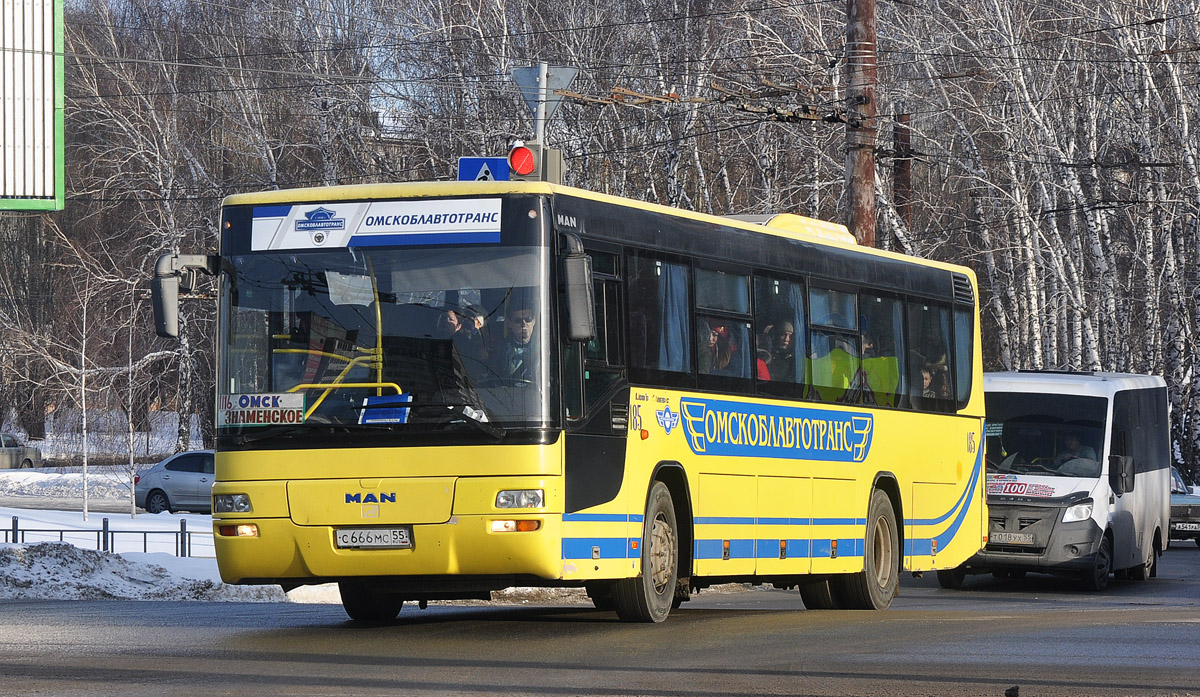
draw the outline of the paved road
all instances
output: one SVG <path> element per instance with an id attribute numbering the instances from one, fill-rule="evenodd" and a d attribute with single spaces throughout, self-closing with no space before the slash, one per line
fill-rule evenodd
<path id="1" fill-rule="evenodd" d="M 908 579 L 890 612 L 805 612 L 796 593 L 758 589 L 726 594 L 705 593 L 679 609 L 663 625 L 630 625 L 580 605 L 406 607 L 396 623 L 369 625 L 348 622 L 339 605 L 142 602 L 0 602 L 0 695 L 619 695 L 874 695 L 885 696 L 1000 695 L 1017 686 L 1021 697 L 1056 695 L 1200 695 L 1200 547 L 1177 542 L 1160 564 L 1160 577 L 1148 582 L 1114 581 L 1106 594 L 1083 594 L 1069 581 L 1035 576 L 1019 581 L 972 577 L 961 592 L 941 590 L 932 578 Z"/>

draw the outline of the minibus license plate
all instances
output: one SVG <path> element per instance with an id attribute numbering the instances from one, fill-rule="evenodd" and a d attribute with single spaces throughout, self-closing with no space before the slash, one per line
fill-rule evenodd
<path id="1" fill-rule="evenodd" d="M 1028 533 L 995 532 L 990 534 L 989 541 L 998 544 L 1033 544 L 1033 533 Z"/>
<path id="2" fill-rule="evenodd" d="M 1200 523 L 1183 522 L 1175 523 L 1174 528 L 1181 531 L 1200 531 Z"/>
<path id="3" fill-rule="evenodd" d="M 335 530 L 335 543 L 337 548 L 405 549 L 412 548 L 412 531 L 410 526 L 385 528 L 341 528 Z"/>

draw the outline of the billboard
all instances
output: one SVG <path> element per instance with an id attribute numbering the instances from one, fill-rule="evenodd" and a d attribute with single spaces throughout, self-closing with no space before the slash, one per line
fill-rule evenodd
<path id="1" fill-rule="evenodd" d="M 62 0 L 6 0 L 0 4 L 0 210 L 62 210 L 64 201 L 64 58 Z"/>

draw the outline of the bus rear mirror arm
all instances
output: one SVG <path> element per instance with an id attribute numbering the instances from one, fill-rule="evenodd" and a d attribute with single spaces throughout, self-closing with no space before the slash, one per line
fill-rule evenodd
<path id="1" fill-rule="evenodd" d="M 198 271 L 214 277 L 219 269 L 220 259 L 217 255 L 183 255 L 176 253 L 170 253 L 159 256 L 155 266 L 154 275 L 151 280 L 152 302 L 156 331 L 159 337 L 173 338 L 178 336 L 178 294 L 181 289 L 188 293 L 195 288 Z"/>
<path id="2" fill-rule="evenodd" d="M 586 253 L 579 238 L 566 232 L 563 236 L 564 243 L 561 264 L 561 283 L 560 290 L 565 311 L 565 321 L 567 337 L 572 341 L 588 341 L 596 337 L 596 329 L 593 281 L 591 259 Z"/>

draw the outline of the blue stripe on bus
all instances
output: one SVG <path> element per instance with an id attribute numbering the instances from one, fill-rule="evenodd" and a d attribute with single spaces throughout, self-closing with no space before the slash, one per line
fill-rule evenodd
<path id="1" fill-rule="evenodd" d="M 593 559 L 593 547 L 599 547 L 600 559 L 622 559 L 627 558 L 626 550 L 632 546 L 628 538 L 622 537 L 618 538 L 564 538 L 562 542 L 562 553 L 564 559 Z"/>
<path id="2" fill-rule="evenodd" d="M 612 514 L 596 513 L 569 513 L 563 515 L 563 522 L 605 522 L 640 523 L 645 519 L 643 515 Z"/>
<path id="3" fill-rule="evenodd" d="M 706 517 L 695 517 L 692 522 L 696 525 L 778 525 L 799 526 L 822 525 L 866 525 L 866 519 L 848 518 L 793 518 L 771 517 L 756 518 L 752 517 L 710 516 Z"/>
<path id="4" fill-rule="evenodd" d="M 254 206 L 252 216 L 254 218 L 279 218 L 286 217 L 292 209 L 292 205 L 281 205 L 277 206 Z"/>

